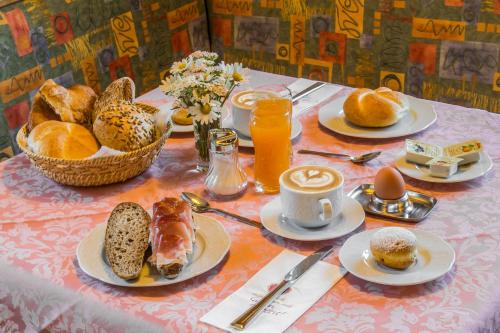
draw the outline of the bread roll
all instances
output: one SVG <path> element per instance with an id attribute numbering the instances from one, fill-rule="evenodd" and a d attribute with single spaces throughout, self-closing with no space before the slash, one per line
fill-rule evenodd
<path id="1" fill-rule="evenodd" d="M 181 108 L 176 110 L 172 113 L 172 117 L 171 117 L 174 123 L 181 125 L 192 125 L 193 123 L 193 118 L 189 116 L 188 109 Z"/>
<path id="2" fill-rule="evenodd" d="M 30 131 L 35 127 L 43 122 L 51 120 L 61 120 L 60 116 L 54 112 L 51 108 L 43 99 L 40 93 L 41 92 L 37 92 L 33 99 L 31 110 L 28 120 L 28 131 Z"/>
<path id="3" fill-rule="evenodd" d="M 93 107 L 97 96 L 93 90 L 89 87 L 81 85 L 76 85 L 68 89 L 55 83 L 52 79 L 48 79 L 41 87 L 33 99 L 33 103 L 28 122 L 28 129 L 31 130 L 36 126 L 41 123 L 48 120 L 57 120 L 67 122 L 77 123 L 86 126 L 90 126 Z"/>
<path id="4" fill-rule="evenodd" d="M 123 77 L 114 81 L 110 84 L 99 98 L 95 101 L 92 117 L 92 121 L 95 121 L 97 114 L 111 104 L 115 103 L 122 100 L 132 102 L 135 98 L 135 86 L 134 82 L 131 78 L 127 77 Z"/>
<path id="5" fill-rule="evenodd" d="M 392 125 L 398 122 L 409 109 L 409 103 L 407 97 L 403 94 L 385 87 L 381 87 L 375 90 L 364 88 L 358 89 L 349 95 L 345 101 L 343 106 L 343 110 L 347 120 L 356 125 L 364 127 L 384 127 Z"/>
<path id="6" fill-rule="evenodd" d="M 139 107 L 132 103 L 124 101 L 120 101 L 110 105 L 99 112 L 94 122 L 93 127 L 94 134 L 102 145 L 121 151 L 130 151 L 138 149 L 148 145 L 155 141 L 156 135 L 154 116 L 144 111 Z"/>
<path id="7" fill-rule="evenodd" d="M 388 228 L 383 228 L 374 233 L 370 241 L 370 246 L 371 252 L 377 262 L 388 267 L 398 269 L 406 269 L 414 263 L 416 259 L 416 237 L 412 232 L 404 228 L 398 227 L 386 227 Z"/>
<path id="8" fill-rule="evenodd" d="M 84 127 L 78 124 L 63 122 L 52 120 L 48 120 L 35 127 L 30 133 L 28 137 L 28 146 L 31 151 L 37 154 L 50 157 L 73 160 L 82 159 L 86 158 L 96 153 L 100 147 L 91 132 Z"/>

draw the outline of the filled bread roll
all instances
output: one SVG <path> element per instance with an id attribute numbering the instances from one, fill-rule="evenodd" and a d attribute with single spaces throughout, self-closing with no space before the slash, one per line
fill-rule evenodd
<path id="1" fill-rule="evenodd" d="M 95 102 L 92 117 L 92 121 L 95 121 L 97 114 L 111 104 L 115 103 L 122 100 L 127 101 L 132 103 L 135 98 L 135 86 L 134 82 L 131 78 L 127 77 L 123 77 L 112 82 L 105 90 L 102 94 Z"/>
<path id="2" fill-rule="evenodd" d="M 154 142 L 156 138 L 155 118 L 153 114 L 148 113 L 144 111 L 138 106 L 132 103 L 125 101 L 120 101 L 110 105 L 99 112 L 93 124 L 93 131 L 99 142 L 103 145 L 121 151 L 132 151 L 146 146 Z"/>
<path id="3" fill-rule="evenodd" d="M 405 114 L 409 109 L 409 103 L 407 97 L 403 94 L 385 87 L 381 87 L 374 90 L 363 88 L 356 90 L 348 96 L 344 103 L 343 108 L 344 113 L 347 120 L 356 125 L 364 127 L 384 127 L 392 125 L 398 122 Z"/>
<path id="4" fill-rule="evenodd" d="M 412 232 L 404 228 L 398 227 L 386 227 L 388 228 L 383 228 L 374 233 L 370 241 L 370 249 L 372 254 L 377 262 L 388 267 L 398 269 L 406 269 L 414 263 L 416 259 L 416 237 Z"/>
<path id="5" fill-rule="evenodd" d="M 48 120 L 35 127 L 30 133 L 28 137 L 28 146 L 30 150 L 36 154 L 51 157 L 71 160 L 84 159 L 96 153 L 99 148 L 97 141 L 89 130 L 82 126 L 77 124 L 52 120 Z"/>
<path id="6" fill-rule="evenodd" d="M 93 106 L 97 97 L 94 91 L 89 87 L 81 85 L 76 85 L 67 89 L 59 85 L 50 79 L 44 83 L 36 94 L 33 100 L 32 109 L 29 116 L 28 125 L 28 129 L 31 130 L 42 122 L 49 120 L 60 120 L 58 121 L 77 123 L 86 126 L 90 126 L 92 114 Z"/>

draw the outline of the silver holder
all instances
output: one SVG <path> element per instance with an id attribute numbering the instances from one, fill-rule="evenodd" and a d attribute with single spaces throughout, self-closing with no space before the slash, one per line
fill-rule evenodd
<path id="1" fill-rule="evenodd" d="M 402 198 L 394 200 L 385 200 L 375 196 L 374 184 L 362 184 L 352 190 L 348 195 L 350 197 L 358 201 L 367 213 L 393 219 L 409 222 L 418 222 L 426 218 L 437 203 L 437 199 L 431 196 L 418 192 L 407 190 Z"/>
<path id="2" fill-rule="evenodd" d="M 388 200 L 379 198 L 375 193 L 372 194 L 370 202 L 368 204 L 370 208 L 376 211 L 384 212 L 394 214 L 409 214 L 413 208 L 413 204 L 409 197 L 408 193 L 406 191 L 402 198 L 394 200 Z"/>

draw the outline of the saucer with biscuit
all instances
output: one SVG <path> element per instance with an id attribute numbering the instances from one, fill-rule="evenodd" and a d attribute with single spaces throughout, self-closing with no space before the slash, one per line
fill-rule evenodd
<path id="1" fill-rule="evenodd" d="M 432 104 L 427 101 L 403 94 L 386 87 L 380 87 L 374 90 L 366 88 L 356 89 L 347 95 L 336 99 L 321 108 L 319 112 L 319 124 L 336 133 L 352 137 L 378 139 L 402 137 L 420 132 L 426 129 L 436 121 L 437 115 L 433 108 Z"/>

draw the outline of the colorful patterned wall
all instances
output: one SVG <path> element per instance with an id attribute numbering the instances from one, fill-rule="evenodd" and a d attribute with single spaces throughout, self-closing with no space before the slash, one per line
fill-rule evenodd
<path id="1" fill-rule="evenodd" d="M 225 61 L 240 61 L 249 67 L 271 72 L 328 81 L 351 86 L 374 88 L 383 85 L 419 97 L 488 110 L 500 114 L 500 78 L 499 61 L 500 39 L 500 0 L 254 0 L 207 0 L 213 50 L 224 53 Z"/>
<path id="2" fill-rule="evenodd" d="M 70 86 L 76 83 L 87 84 L 100 93 L 113 79 L 126 75 L 135 79 L 138 94 L 157 88 L 161 76 L 174 59 L 178 59 L 195 49 L 209 49 L 205 4 L 202 0 L 25 0 L 0 8 L 0 107 L 3 111 L 0 115 L 0 160 L 17 152 L 14 142 L 18 128 L 26 122 L 30 108 L 31 99 L 39 86 L 48 78 L 52 78 L 62 85 Z"/>

